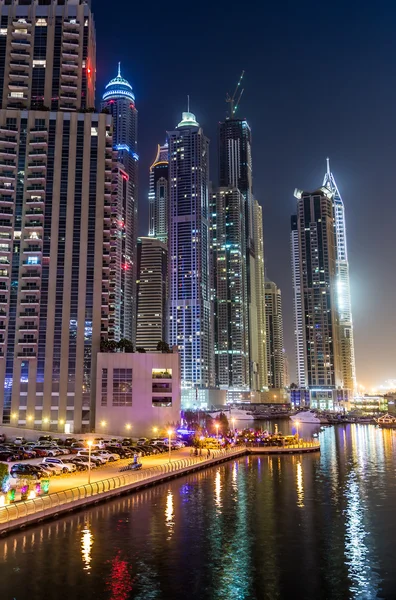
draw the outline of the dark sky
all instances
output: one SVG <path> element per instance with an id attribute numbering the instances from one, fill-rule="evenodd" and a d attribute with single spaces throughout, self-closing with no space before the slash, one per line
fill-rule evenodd
<path id="1" fill-rule="evenodd" d="M 333 0 L 325 3 L 314 0 L 253 0 L 169 1 L 93 0 L 97 31 L 97 95 L 98 101 L 106 81 L 116 74 L 117 62 L 121 60 L 123 75 L 133 84 L 139 116 L 140 186 L 139 201 L 139 234 L 147 234 L 147 205 L 148 167 L 155 155 L 156 143 L 164 141 L 166 129 L 173 129 L 186 107 L 186 95 L 191 94 L 191 108 L 211 141 L 212 181 L 217 181 L 217 122 L 225 117 L 226 105 L 224 99 L 227 91 L 232 92 L 242 69 L 246 70 L 240 115 L 247 118 L 253 132 L 253 169 L 255 194 L 264 208 L 266 274 L 282 288 L 283 298 L 285 344 L 294 373 L 294 352 L 290 260 L 289 255 L 289 220 L 295 208 L 294 187 L 313 190 L 321 185 L 328 155 L 346 208 L 358 381 L 368 386 L 381 383 L 387 378 L 396 377 L 395 358 L 396 308 L 395 200 L 396 146 L 396 5 L 389 0 Z"/>

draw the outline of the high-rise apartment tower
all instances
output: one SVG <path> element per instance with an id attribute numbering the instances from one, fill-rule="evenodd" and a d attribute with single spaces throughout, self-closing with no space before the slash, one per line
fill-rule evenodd
<path id="1" fill-rule="evenodd" d="M 207 391 L 214 383 L 214 368 L 212 310 L 210 289 L 209 224 L 209 141 L 192 113 L 185 112 L 175 130 L 168 132 L 169 150 L 169 191 L 170 195 L 169 214 L 169 266 L 170 288 L 170 344 L 179 346 L 181 362 L 182 398 L 196 396 L 199 401 L 208 397 Z"/>
<path id="2" fill-rule="evenodd" d="M 327 170 L 324 178 L 323 185 L 332 191 L 334 207 L 336 246 L 337 250 L 336 261 L 337 283 L 337 301 L 339 316 L 341 355 L 341 364 L 344 386 L 352 391 L 356 391 L 356 377 L 352 312 L 351 302 L 348 258 L 345 213 L 344 204 L 333 175 L 330 169 L 329 159 L 327 159 Z"/>
<path id="3" fill-rule="evenodd" d="M 166 142 L 163 146 L 158 145 L 156 158 L 150 168 L 149 193 L 149 237 L 156 237 L 167 245 L 168 239 L 169 200 L 169 173 L 168 150 L 168 145 Z"/>
<path id="4" fill-rule="evenodd" d="M 166 244 L 155 238 L 149 237 L 139 237 L 138 242 L 138 257 L 137 261 L 138 269 L 137 292 L 137 323 L 136 346 L 141 347 L 148 351 L 156 351 L 158 342 L 167 340 L 167 325 L 168 249 Z"/>
<path id="5" fill-rule="evenodd" d="M 135 97 L 132 87 L 128 81 L 121 76 L 121 69 L 119 63 L 117 76 L 108 83 L 102 98 L 102 107 L 112 115 L 114 126 L 114 147 L 118 155 L 118 161 L 125 172 L 124 183 L 125 192 L 123 196 L 122 217 L 122 262 L 123 272 L 121 290 L 122 295 L 121 312 L 121 336 L 135 342 L 136 330 L 136 300 L 137 256 L 137 217 L 138 195 L 138 173 L 137 132 L 138 113 L 135 104 Z"/>
<path id="6" fill-rule="evenodd" d="M 94 421 L 96 358 L 102 339 L 115 336 L 115 307 L 117 268 L 110 251 L 117 227 L 113 217 L 113 193 L 117 188 L 113 148 L 113 132 L 111 115 L 76 111 L 94 106 L 95 69 L 95 30 L 89 2 L 81 0 L 50 0 L 22 1 L 7 0 L 0 5 L 0 90 L 2 101 L 0 113 L 0 152 L 3 157 L 0 167 L 0 319 L 1 325 L 0 354 L 0 415 L 2 423 L 62 431 L 67 426 L 76 431 L 89 430 Z"/>
<path id="7" fill-rule="evenodd" d="M 267 361 L 268 384 L 269 388 L 276 388 L 280 389 L 285 386 L 284 377 L 284 362 L 283 339 L 283 323 L 282 306 L 281 291 L 274 282 L 267 280 L 265 282 L 266 325 L 266 339 Z"/>

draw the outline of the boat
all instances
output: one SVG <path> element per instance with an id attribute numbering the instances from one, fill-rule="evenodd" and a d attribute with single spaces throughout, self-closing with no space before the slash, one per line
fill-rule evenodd
<path id="1" fill-rule="evenodd" d="M 246 410 L 239 408 L 235 408 L 226 406 L 221 410 L 208 411 L 208 414 L 213 418 L 218 418 L 221 413 L 225 414 L 229 420 L 233 419 L 238 420 L 252 420 L 253 418 L 251 410 L 253 409 Z"/>
<path id="2" fill-rule="evenodd" d="M 309 410 L 304 410 L 289 416 L 291 420 L 296 422 L 297 420 L 299 423 L 320 424 L 328 424 L 329 422 L 327 418 L 320 416 L 317 412 Z"/>
<path id="3" fill-rule="evenodd" d="M 396 417 L 391 415 L 388 412 L 387 414 L 376 419 L 375 420 L 379 427 L 386 428 L 396 428 Z"/>

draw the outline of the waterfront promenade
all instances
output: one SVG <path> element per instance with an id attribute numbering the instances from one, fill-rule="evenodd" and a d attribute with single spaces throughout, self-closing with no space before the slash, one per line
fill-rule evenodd
<path id="1" fill-rule="evenodd" d="M 142 459 L 143 468 L 137 471 L 119 471 L 130 462 L 130 459 L 121 460 L 91 471 L 89 484 L 87 472 L 78 472 L 57 478 L 50 478 L 50 494 L 24 501 L 18 501 L 0 508 L 0 535 L 16 529 L 81 508 L 122 494 L 131 492 L 196 470 L 251 453 L 270 454 L 299 453 L 319 451 L 321 446 L 318 441 L 301 442 L 288 447 L 250 446 L 240 446 L 226 450 L 210 450 L 210 457 L 204 449 L 201 456 L 191 456 L 190 447 L 171 452 L 170 460 L 168 454 L 146 457 Z"/>

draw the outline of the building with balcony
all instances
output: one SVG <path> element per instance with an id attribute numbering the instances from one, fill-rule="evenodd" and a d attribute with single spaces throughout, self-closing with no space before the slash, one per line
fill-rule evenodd
<path id="1" fill-rule="evenodd" d="M 163 429 L 169 426 L 175 427 L 180 420 L 181 401 L 180 354 L 176 351 L 169 353 L 99 353 L 97 358 L 96 401 L 96 420 L 95 429 L 97 433 L 138 437 L 144 436 L 153 437 L 153 428 Z"/>

